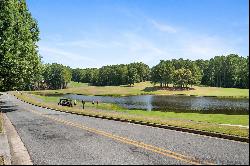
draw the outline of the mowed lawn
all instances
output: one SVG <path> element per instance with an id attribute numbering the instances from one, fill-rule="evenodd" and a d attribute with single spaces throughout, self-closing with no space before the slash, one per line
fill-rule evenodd
<path id="1" fill-rule="evenodd" d="M 148 94 L 155 95 L 172 95 L 181 94 L 188 95 L 207 96 L 228 97 L 232 97 L 239 98 L 243 97 L 245 98 L 249 98 L 249 89 L 228 88 L 206 87 L 193 86 L 194 90 L 173 91 L 165 90 L 158 90 L 148 81 L 146 82 L 136 83 L 134 86 L 130 87 L 125 85 L 119 86 L 90 86 L 86 83 L 80 83 L 72 82 L 69 84 L 69 88 L 60 90 L 52 90 L 36 91 L 38 92 L 47 94 L 60 93 L 64 94 L 67 93 L 71 93 L 89 95 L 118 96 L 139 95 L 144 95 Z"/>
<path id="2" fill-rule="evenodd" d="M 35 95 L 35 96 L 28 94 L 24 93 L 21 95 L 15 92 L 12 92 L 17 96 L 22 99 L 37 105 L 58 109 L 65 111 L 75 112 L 77 113 L 84 114 L 99 115 L 124 119 L 133 120 L 163 124 L 174 126 L 189 128 L 214 132 L 224 133 L 232 135 L 236 135 L 245 137 L 249 137 L 249 132 L 248 128 L 235 126 L 225 126 L 219 124 L 247 125 L 249 124 L 249 115 L 235 115 L 213 114 L 186 113 L 165 112 L 155 111 L 132 110 L 128 110 L 113 104 L 107 103 L 99 103 L 99 105 L 93 105 L 89 102 L 86 102 L 84 111 L 79 101 L 78 105 L 73 107 L 64 107 L 57 105 L 59 97 L 48 97 Z"/>
<path id="3" fill-rule="evenodd" d="M 132 87 L 124 85 L 122 86 L 89 86 L 88 83 L 82 83 L 70 82 L 68 89 L 56 90 L 45 90 L 28 92 L 30 95 L 18 95 L 22 98 L 35 104 L 42 105 L 54 108 L 87 114 L 95 114 L 116 117 L 127 119 L 158 123 L 176 126 L 191 128 L 215 132 L 224 133 L 248 137 L 249 132 L 247 128 L 243 128 L 235 126 L 223 126 L 218 124 L 227 124 L 249 126 L 249 115 L 236 115 L 214 114 L 186 113 L 182 113 L 168 112 L 136 110 L 128 110 L 117 105 L 108 103 L 99 103 L 98 107 L 90 103 L 86 102 L 84 111 L 82 110 L 80 101 L 77 106 L 72 108 L 58 106 L 56 102 L 60 101 L 58 96 L 43 96 L 46 95 L 61 94 L 70 93 L 88 95 L 118 96 L 139 95 L 144 95 L 148 94 L 155 95 L 173 95 L 178 94 L 202 96 L 230 97 L 237 98 L 249 98 L 249 89 L 226 88 L 206 87 L 193 86 L 194 90 L 177 91 L 163 90 L 156 89 L 150 82 L 137 83 Z"/>
<path id="4" fill-rule="evenodd" d="M 131 114 L 129 115 L 147 116 L 152 118 L 165 119 L 190 120 L 200 122 L 204 122 L 220 124 L 222 124 L 245 125 L 243 126 L 249 125 L 249 116 L 247 115 L 234 115 L 216 114 L 212 114 L 192 113 L 185 113 L 167 112 L 155 111 L 135 110 L 129 110 L 125 108 L 123 108 L 115 104 L 109 103 L 99 103 L 98 106 L 94 105 L 90 102 L 86 102 L 85 107 L 87 109 L 96 109 L 109 111 L 114 111 L 122 113 Z M 53 104 L 57 104 L 60 98 L 61 97 L 49 96 L 31 95 L 42 100 L 43 102 Z M 80 101 L 78 101 L 76 106 L 74 107 L 80 109 L 81 109 L 82 105 Z"/>

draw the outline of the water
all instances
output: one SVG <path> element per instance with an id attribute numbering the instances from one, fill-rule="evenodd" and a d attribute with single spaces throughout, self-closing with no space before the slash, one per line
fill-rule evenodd
<path id="1" fill-rule="evenodd" d="M 133 96 L 123 97 L 97 96 L 91 96 L 71 94 L 67 94 L 62 96 L 64 97 L 79 100 L 90 101 L 88 102 L 95 101 L 103 102 L 108 103 L 114 103 L 126 108 L 131 109 L 142 109 L 150 111 L 158 110 L 163 111 L 186 112 L 212 113 L 235 114 L 242 114 L 246 115 L 249 114 L 249 99 L 240 99 L 226 98 L 206 97 L 184 96 L 168 96 L 146 95 Z"/>

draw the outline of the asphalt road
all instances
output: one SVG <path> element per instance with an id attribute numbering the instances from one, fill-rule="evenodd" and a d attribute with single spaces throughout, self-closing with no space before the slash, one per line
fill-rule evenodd
<path id="1" fill-rule="evenodd" d="M 240 164 L 249 165 L 249 144 L 245 143 L 187 133 L 132 124 L 125 122 L 120 122 L 93 118 L 54 111 L 33 106 L 22 102 L 10 95 L 5 94 L 0 97 L 0 107 L 7 115 L 15 127 L 26 147 L 34 164 L 42 165 L 43 164 L 58 164 L 62 165 L 67 164 L 100 164 L 104 165 L 137 164 L 163 165 L 170 164 L 223 164 L 230 165 Z"/>

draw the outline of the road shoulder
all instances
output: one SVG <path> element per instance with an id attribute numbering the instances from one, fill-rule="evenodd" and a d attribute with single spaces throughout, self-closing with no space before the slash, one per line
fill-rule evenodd
<path id="1" fill-rule="evenodd" d="M 10 149 L 7 136 L 6 133 L 5 127 L 3 125 L 3 130 L 1 134 L 0 132 L 0 156 L 3 157 L 3 161 L 4 163 L 2 164 L 7 165 L 11 165 L 11 158 Z"/>
<path id="2" fill-rule="evenodd" d="M 11 164 L 16 165 L 33 165 L 32 160 L 31 162 L 30 156 L 22 141 L 14 127 L 11 122 L 6 115 L 7 114 L 3 114 L 4 122 L 4 126 L 6 133 L 6 135 L 8 139 L 10 149 L 11 159 Z"/>

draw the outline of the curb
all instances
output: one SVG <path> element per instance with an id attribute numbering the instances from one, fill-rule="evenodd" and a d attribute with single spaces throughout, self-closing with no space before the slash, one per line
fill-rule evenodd
<path id="1" fill-rule="evenodd" d="M 3 130 L 1 134 L 0 132 L 0 143 L 1 147 L 0 152 L 1 155 L 0 156 L 2 156 L 4 161 L 3 161 L 4 163 L 2 164 L 7 165 L 11 165 L 11 157 L 10 148 L 7 136 L 5 127 L 3 125 Z"/>
<path id="2" fill-rule="evenodd" d="M 7 115 L 4 115 L 4 125 L 6 129 L 8 132 L 6 135 L 7 136 L 10 149 L 11 157 L 11 164 L 14 165 L 33 165 L 29 154 L 28 151 L 25 146 L 17 132 L 15 128 L 11 122 L 8 118 Z"/>
<path id="3" fill-rule="evenodd" d="M 123 122 L 126 122 L 135 124 L 139 124 L 141 125 L 154 127 L 161 128 L 178 131 L 191 133 L 195 134 L 202 135 L 219 138 L 236 141 L 249 143 L 249 138 L 245 137 L 241 137 L 237 136 L 224 134 L 220 133 L 210 132 L 203 130 L 197 130 L 189 128 L 183 128 L 175 126 L 160 124 L 149 122 L 140 121 L 132 120 L 118 118 L 110 117 L 99 115 L 94 115 L 79 113 L 67 111 L 60 110 L 58 109 L 50 108 L 43 106 L 39 106 L 35 104 L 31 103 L 28 102 L 21 99 L 20 99 L 13 94 L 10 95 L 14 95 L 17 99 L 29 104 L 47 109 L 53 110 L 61 112 L 73 114 L 85 116 L 97 118 L 111 120 Z"/>
<path id="4" fill-rule="evenodd" d="M 0 146 L 1 144 L 0 156 L 4 157 L 3 158 L 3 165 L 11 165 L 11 160 L 10 149 L 8 141 L 7 136 L 5 133 L 1 133 L 0 136 Z"/>

